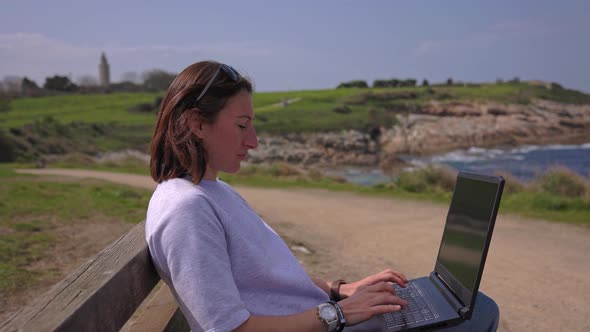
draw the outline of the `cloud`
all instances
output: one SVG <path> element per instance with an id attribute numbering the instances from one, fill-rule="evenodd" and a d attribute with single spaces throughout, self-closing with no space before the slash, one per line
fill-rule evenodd
<path id="1" fill-rule="evenodd" d="M 120 62 L 119 68 L 127 67 L 134 63 L 138 63 L 148 66 L 140 70 L 147 70 L 156 67 L 161 67 L 161 59 L 173 59 L 177 57 L 208 58 L 266 57 L 272 55 L 273 48 L 269 47 L 265 42 L 247 41 L 192 44 L 153 44 L 131 45 L 109 44 L 88 46 L 71 43 L 61 40 L 51 38 L 40 33 L 15 33 L 11 34 L 0 34 L 0 78 L 7 75 L 27 76 L 41 82 L 48 76 L 58 74 L 62 75 L 74 73 L 76 77 L 89 73 L 97 73 L 100 54 L 104 51 L 110 59 L 117 58 Z M 130 68 L 120 69 L 122 73 Z"/>
<path id="2" fill-rule="evenodd" d="M 547 32 L 551 31 L 551 27 L 538 21 L 531 19 L 521 19 L 519 20 L 509 20 L 496 23 L 484 30 L 466 33 L 465 35 L 459 38 L 435 40 L 426 40 L 419 42 L 414 52 L 417 55 L 421 56 L 428 55 L 432 55 L 455 50 L 464 51 L 488 48 L 504 40 L 525 37 L 533 35 L 540 36 Z"/>
<path id="3" fill-rule="evenodd" d="M 234 43 L 224 42 L 226 43 L 206 44 L 167 45 L 163 44 L 125 45 L 110 44 L 103 47 L 111 54 L 129 55 L 145 53 L 170 55 L 171 54 L 204 54 L 212 56 L 234 55 L 241 56 L 267 56 L 272 54 L 271 49 L 260 43 L 254 42 L 238 42 Z"/>
<path id="4" fill-rule="evenodd" d="M 92 54 L 96 54 L 96 49 L 89 47 L 71 45 L 61 41 L 51 39 L 41 34 L 35 33 L 15 33 L 13 34 L 0 34 L 0 54 L 5 53 L 9 53 L 28 56 L 38 56 L 43 58 L 66 57 L 84 57 Z"/>
<path id="5" fill-rule="evenodd" d="M 518 20 L 511 20 L 499 22 L 493 25 L 489 30 L 492 31 L 507 33 L 518 33 L 529 32 L 535 29 L 538 29 L 541 25 L 537 22 L 531 19 L 522 19 Z"/>

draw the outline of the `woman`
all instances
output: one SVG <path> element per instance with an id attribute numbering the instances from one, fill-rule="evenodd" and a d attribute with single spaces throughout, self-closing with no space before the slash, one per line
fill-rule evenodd
<path id="1" fill-rule="evenodd" d="M 326 281 L 308 276 L 281 238 L 257 215 L 237 192 L 216 177 L 220 171 L 234 173 L 240 169 L 240 163 L 258 143 L 253 123 L 252 84 L 230 66 L 210 61 L 190 65 L 175 78 L 162 102 L 151 147 L 151 175 L 158 184 L 147 209 L 146 236 L 153 261 L 162 279 L 169 285 L 193 331 L 338 331 L 367 320 L 377 314 L 399 310 L 407 302 L 396 296 L 391 282 L 404 287 L 407 280 L 400 272 L 387 270 L 356 282 Z"/>

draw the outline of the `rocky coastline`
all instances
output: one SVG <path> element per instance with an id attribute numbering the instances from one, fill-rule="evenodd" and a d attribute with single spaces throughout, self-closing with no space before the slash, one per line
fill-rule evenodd
<path id="1" fill-rule="evenodd" d="M 399 155 L 424 155 L 435 154 L 474 146 L 486 148 L 502 146 L 511 147 L 526 144 L 569 144 L 590 142 L 590 105 L 579 105 L 565 104 L 542 100 L 535 100 L 528 105 L 512 104 L 461 102 L 442 103 L 433 101 L 411 113 L 397 116 L 398 124 L 392 127 L 374 127 L 367 131 L 345 130 L 340 132 L 271 134 L 261 133 L 259 137 L 259 147 L 251 152 L 249 162 L 254 163 L 285 162 L 309 167 L 354 166 L 378 167 L 388 169 L 400 163 Z"/>

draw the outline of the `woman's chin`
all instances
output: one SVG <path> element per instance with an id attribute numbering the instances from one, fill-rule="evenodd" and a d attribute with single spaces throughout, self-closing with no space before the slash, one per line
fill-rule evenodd
<path id="1" fill-rule="evenodd" d="M 237 173 L 240 170 L 241 166 L 239 163 L 236 166 L 230 167 L 226 169 L 223 170 L 223 172 L 233 174 Z"/>

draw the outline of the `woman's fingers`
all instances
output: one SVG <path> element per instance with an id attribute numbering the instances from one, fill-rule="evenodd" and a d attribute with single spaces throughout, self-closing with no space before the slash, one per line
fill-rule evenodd
<path id="1" fill-rule="evenodd" d="M 375 315 L 383 313 L 397 311 L 401 310 L 403 306 L 407 305 L 407 301 L 395 295 L 392 284 L 388 282 L 379 282 L 370 286 L 362 287 L 352 296 L 339 302 L 343 310 L 345 316 L 350 325 L 355 325 L 370 318 Z"/>
<path id="2" fill-rule="evenodd" d="M 380 305 L 398 305 L 403 306 L 407 305 L 407 301 L 397 296 L 390 293 L 383 292 L 379 293 L 378 293 L 372 297 L 368 300 L 369 305 L 373 306 Z"/>
<path id="3" fill-rule="evenodd" d="M 372 315 L 373 316 L 380 314 L 384 314 L 386 313 L 400 311 L 403 307 L 400 305 L 387 304 L 385 305 L 379 305 L 371 307 Z"/>
<path id="4" fill-rule="evenodd" d="M 395 295 L 394 287 L 391 283 L 387 282 L 382 282 L 366 287 L 366 292 L 368 299 L 368 303 L 371 305 L 386 304 L 407 305 L 407 301 Z"/>
<path id="5" fill-rule="evenodd" d="M 391 281 L 401 285 L 405 287 L 405 283 L 409 282 L 408 281 L 406 277 L 401 273 L 400 272 L 389 269 L 386 270 L 382 272 L 382 273 L 388 276 L 391 279 L 388 281 Z"/>
<path id="6" fill-rule="evenodd" d="M 408 281 L 406 277 L 402 273 L 389 269 L 388 269 L 369 277 L 366 279 L 368 284 L 373 284 L 385 281 L 394 282 L 398 284 L 403 287 L 405 287 L 405 285 Z"/>
<path id="7" fill-rule="evenodd" d="M 371 292 L 385 292 L 394 293 L 394 285 L 388 282 L 379 282 L 367 287 L 367 290 Z"/>

